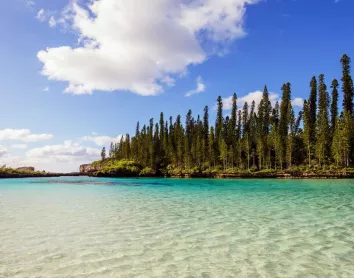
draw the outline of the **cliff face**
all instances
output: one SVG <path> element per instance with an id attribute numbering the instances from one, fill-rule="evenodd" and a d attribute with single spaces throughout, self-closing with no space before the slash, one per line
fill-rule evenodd
<path id="1" fill-rule="evenodd" d="M 31 172 L 35 172 L 35 168 L 33 167 L 19 167 L 21 168 L 17 168 L 16 170 L 21 171 Z"/>
<path id="2" fill-rule="evenodd" d="M 96 172 L 101 170 L 101 166 L 95 166 L 91 164 L 85 164 L 80 166 L 80 174 L 88 174 Z"/>

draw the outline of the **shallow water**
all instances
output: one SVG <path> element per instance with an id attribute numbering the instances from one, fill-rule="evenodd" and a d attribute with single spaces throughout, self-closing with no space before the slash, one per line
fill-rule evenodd
<path id="1" fill-rule="evenodd" d="M 162 179 L 97 179 L 96 178 L 71 178 L 0 180 L 0 277 L 304 277 L 354 277 L 354 180 L 184 180 Z"/>

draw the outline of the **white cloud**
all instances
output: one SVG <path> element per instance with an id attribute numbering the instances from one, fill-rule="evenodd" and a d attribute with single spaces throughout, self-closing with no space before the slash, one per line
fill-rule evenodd
<path id="1" fill-rule="evenodd" d="M 54 16 L 55 12 L 47 10 L 41 9 L 40 9 L 37 14 L 36 18 L 41 22 L 48 22 L 48 25 L 52 28 L 56 26 L 57 24 L 57 22 Z"/>
<path id="2" fill-rule="evenodd" d="M 249 106 L 251 105 L 254 100 L 256 109 L 257 109 L 263 95 L 263 92 L 258 90 L 258 91 L 248 93 L 247 95 L 238 98 L 237 101 L 238 108 L 241 109 L 245 102 L 247 102 Z M 276 93 L 270 91 L 269 95 L 269 99 L 273 107 L 274 107 L 276 102 L 281 102 L 280 95 Z M 231 110 L 232 108 L 232 96 L 225 98 L 223 98 L 223 108 L 226 110 Z M 291 103 L 293 107 L 297 107 L 302 108 L 304 100 L 301 98 L 294 98 Z"/>
<path id="3" fill-rule="evenodd" d="M 11 148 L 16 149 L 26 149 L 28 146 L 25 144 L 13 144 L 11 147 Z"/>
<path id="4" fill-rule="evenodd" d="M 52 80 L 65 81 L 69 84 L 65 92 L 76 94 L 91 94 L 94 90 L 103 91 L 127 90 L 142 95 L 156 95 L 164 91 L 164 85 L 170 86 L 174 84 L 174 78 L 186 72 L 189 66 L 202 63 L 206 60 L 208 55 L 203 48 L 204 45 L 226 46 L 235 40 L 244 36 L 243 21 L 247 4 L 253 4 L 259 0 L 180 0 L 172 1 L 152 0 L 148 1 L 134 0 L 95 0 L 86 5 L 79 5 L 77 1 L 73 1 L 65 10 L 62 17 L 55 22 L 69 26 L 77 32 L 79 41 L 79 46 L 75 48 L 68 46 L 61 46 L 40 51 L 37 56 L 43 64 L 42 74 Z"/>
<path id="5" fill-rule="evenodd" d="M 54 160 L 60 161 L 85 160 L 91 161 L 99 158 L 101 150 L 97 149 L 84 147 L 79 144 L 69 140 L 60 145 L 47 145 L 40 148 L 35 148 L 30 150 L 25 154 L 29 158 L 36 158 Z"/>
<path id="6" fill-rule="evenodd" d="M 49 91 L 49 87 L 45 87 L 43 90 L 44 92 L 48 92 Z"/>
<path id="7" fill-rule="evenodd" d="M 7 152 L 7 149 L 0 146 L 0 150 L 1 164 L 5 164 L 14 168 L 26 166 L 32 166 L 39 170 L 44 170 L 54 172 L 78 172 L 80 164 L 85 164 L 100 159 L 100 155 L 101 149 L 85 147 L 78 142 L 70 141 L 71 140 L 55 145 L 46 145 L 42 147 L 30 149 L 22 155 L 13 155 Z M 13 148 L 16 145 L 12 145 Z"/>
<path id="8" fill-rule="evenodd" d="M 292 106 L 294 107 L 296 106 L 300 108 L 303 108 L 304 100 L 301 98 L 294 98 L 296 99 L 292 100 Z"/>
<path id="9" fill-rule="evenodd" d="M 0 146 L 0 157 L 3 157 L 6 153 L 7 155 L 7 150 L 8 152 L 7 148 L 1 145 Z"/>
<path id="10" fill-rule="evenodd" d="M 81 139 L 85 141 L 89 141 L 94 143 L 99 146 L 109 146 L 112 142 L 115 143 L 120 141 L 122 136 L 123 135 L 120 135 L 116 137 L 104 136 L 100 136 L 96 133 L 93 133 L 93 136 L 85 136 L 81 138 Z"/>
<path id="11" fill-rule="evenodd" d="M 188 97 L 189 97 L 195 94 L 199 94 L 205 91 L 206 87 L 202 80 L 201 76 L 199 76 L 196 81 L 197 83 L 197 88 L 194 90 L 192 90 L 186 93 L 185 96 Z"/>
<path id="12" fill-rule="evenodd" d="M 240 110 L 246 101 L 250 107 L 250 105 L 251 105 L 254 100 L 257 108 L 261 100 L 263 95 L 263 91 L 254 91 L 256 92 L 251 92 L 244 96 L 237 99 L 237 104 Z M 226 110 L 231 110 L 232 108 L 232 96 L 223 99 L 223 108 Z M 279 95 L 275 93 L 270 92 L 269 95 L 269 99 L 274 107 L 276 101 L 279 101 Z"/>
<path id="13" fill-rule="evenodd" d="M 28 129 L 3 129 L 5 130 L 0 130 L 0 141 L 9 140 L 14 140 L 28 142 L 35 142 L 49 140 L 53 138 L 53 135 L 49 134 L 32 134 L 30 130 Z"/>
<path id="14" fill-rule="evenodd" d="M 38 12 L 36 17 L 39 21 L 44 22 L 47 18 L 46 14 L 44 9 L 40 9 Z"/>
<path id="15" fill-rule="evenodd" d="M 51 16 L 48 23 L 51 28 L 55 27 L 57 24 L 55 19 L 54 16 Z"/>
<path id="16" fill-rule="evenodd" d="M 165 76 L 165 77 L 161 79 L 161 82 L 165 84 L 169 87 L 174 87 L 175 85 L 176 80 L 175 79 L 170 77 L 171 76 Z"/>
<path id="17" fill-rule="evenodd" d="M 27 7 L 32 8 L 36 5 L 34 1 L 30 0 L 24 0 L 24 2 Z"/>

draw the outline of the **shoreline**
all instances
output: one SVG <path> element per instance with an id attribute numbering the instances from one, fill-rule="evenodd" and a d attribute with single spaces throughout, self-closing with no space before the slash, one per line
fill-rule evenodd
<path id="1" fill-rule="evenodd" d="M 88 173 L 84 175 L 91 177 L 104 178 L 155 178 L 178 179 L 214 179 L 218 180 L 249 179 L 354 179 L 354 173 L 343 172 L 341 173 L 295 173 L 250 173 L 228 174 L 199 174 L 189 175 L 191 174 L 171 175 L 166 176 L 160 175 L 153 175 L 145 176 L 139 175 L 133 176 L 108 174 L 94 173 Z"/>
<path id="2" fill-rule="evenodd" d="M 3 179 L 15 179 L 34 178 L 46 178 L 65 177 L 70 177 L 85 176 L 89 176 L 85 174 L 75 173 L 30 173 L 0 173 L 0 180 Z"/>

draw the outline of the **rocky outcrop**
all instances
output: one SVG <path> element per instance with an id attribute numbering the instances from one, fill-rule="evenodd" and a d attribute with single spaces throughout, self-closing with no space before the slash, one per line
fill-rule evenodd
<path id="1" fill-rule="evenodd" d="M 15 169 L 18 171 L 31 172 L 35 172 L 35 168 L 33 167 L 22 167 Z"/>
<path id="2" fill-rule="evenodd" d="M 80 174 L 85 175 L 91 174 L 101 170 L 102 168 L 102 167 L 98 165 L 86 164 L 85 164 L 80 166 Z"/>

